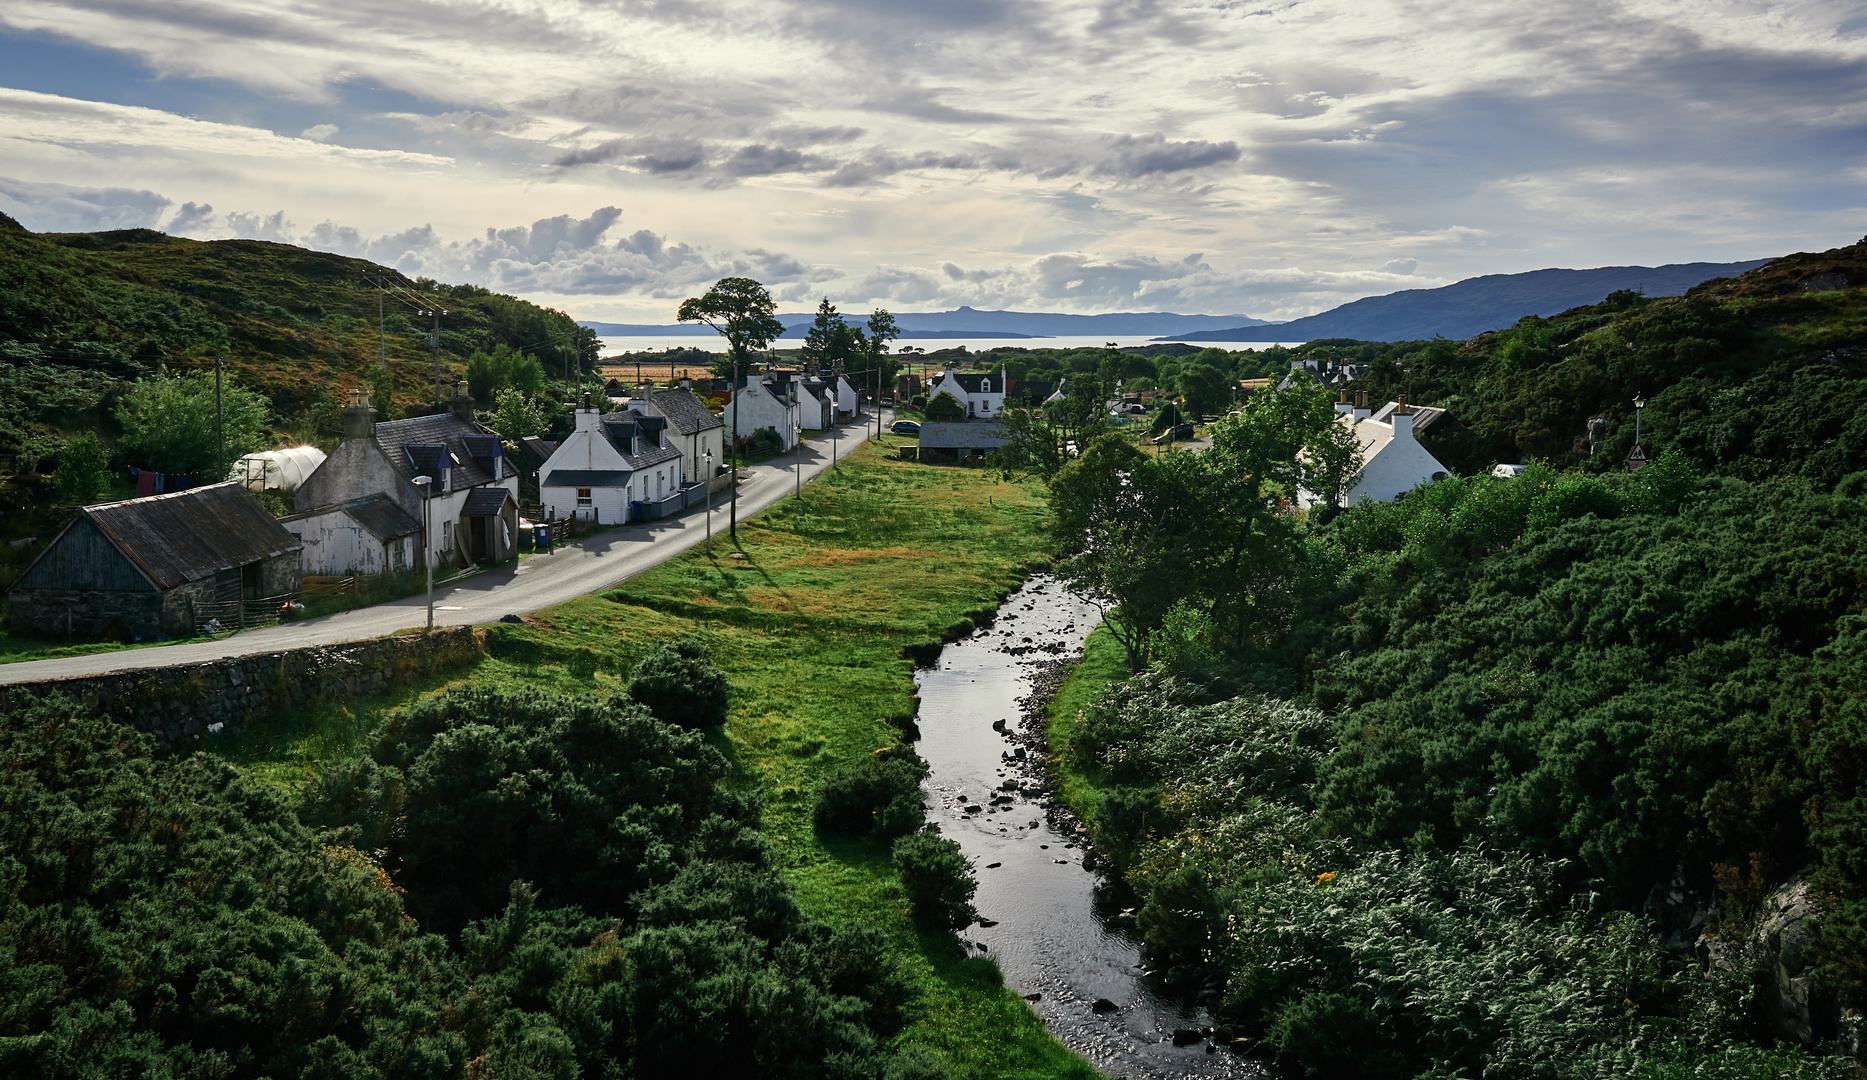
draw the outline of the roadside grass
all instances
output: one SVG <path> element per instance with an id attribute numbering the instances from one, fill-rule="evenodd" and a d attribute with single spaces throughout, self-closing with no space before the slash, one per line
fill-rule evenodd
<path id="1" fill-rule="evenodd" d="M 1106 626 L 1099 625 L 1087 639 L 1082 659 L 1062 685 L 1049 707 L 1047 724 L 1050 752 L 1046 771 L 1063 802 L 1093 826 L 1104 795 L 1113 786 L 1100 768 L 1078 771 L 1068 767 L 1072 742 L 1081 729 L 1085 713 L 1112 684 L 1126 680 L 1131 674 L 1124 649 Z"/>
<path id="2" fill-rule="evenodd" d="M 732 783 L 761 797 L 765 835 L 805 911 L 834 924 L 853 920 L 884 930 L 917 968 L 926 987 L 925 1015 L 901 1037 L 944 1053 L 962 1072 L 985 1077 L 1097 1077 L 1090 1064 L 1052 1039 L 1028 1004 L 1003 985 L 995 961 L 957 951 L 950 938 L 915 929 L 885 845 L 818 836 L 810 824 L 815 791 L 826 776 L 894 742 L 915 708 L 912 653 L 970 626 L 1018 585 L 1030 568 L 1047 562 L 1041 537 L 1044 509 L 1038 488 L 1000 481 L 992 473 L 898 462 L 885 444 L 852 441 L 851 455 L 796 496 L 740 524 L 738 538 L 718 534 L 711 557 L 699 547 L 608 591 L 537 612 L 524 623 L 489 627 L 490 658 L 448 683 L 605 694 L 621 692 L 633 663 L 658 642 L 685 635 L 702 641 L 735 685 L 730 719 L 713 740 L 734 766 Z M 437 684 L 295 718 L 268 740 L 250 734 L 228 744 L 241 766 L 283 785 L 303 784 L 321 762 L 356 752 L 391 708 L 438 688 Z"/>

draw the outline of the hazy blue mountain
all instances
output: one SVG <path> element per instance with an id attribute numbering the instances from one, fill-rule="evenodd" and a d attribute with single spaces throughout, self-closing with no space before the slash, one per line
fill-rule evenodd
<path id="1" fill-rule="evenodd" d="M 1111 313 L 1092 315 L 1005 311 L 985 311 L 963 306 L 951 311 L 894 313 L 904 339 L 942 337 L 1145 336 L 1181 334 L 1267 324 L 1262 320 L 1240 315 L 1186 315 L 1168 312 Z M 606 337 L 694 335 L 715 336 L 711 328 L 689 324 L 661 325 L 585 322 L 581 324 Z M 778 319 L 787 326 L 785 337 L 801 337 L 814 318 L 814 312 L 779 314 Z M 846 311 L 845 316 L 852 325 L 860 325 L 866 313 Z"/>
<path id="2" fill-rule="evenodd" d="M 1704 281 L 1736 275 L 1774 261 L 1765 259 L 1734 263 L 1688 263 L 1649 267 L 1627 266 L 1581 270 L 1547 269 L 1517 274 L 1479 276 L 1436 289 L 1410 290 L 1357 300 L 1322 313 L 1272 326 L 1241 324 L 1233 328 L 1190 333 L 1170 332 L 1154 340 L 1234 342 L 1315 340 L 1321 338 L 1349 338 L 1374 341 L 1403 341 L 1442 336 L 1459 340 L 1509 326 L 1525 315 L 1549 316 L 1577 306 L 1598 303 L 1615 290 L 1634 289 L 1651 296 L 1675 296 Z"/>

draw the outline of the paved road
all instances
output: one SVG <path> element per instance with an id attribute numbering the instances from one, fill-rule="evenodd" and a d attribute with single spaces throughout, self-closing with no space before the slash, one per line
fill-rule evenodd
<path id="1" fill-rule="evenodd" d="M 705 542 L 708 516 L 701 507 L 674 519 L 607 530 L 549 553 L 505 565 L 435 591 L 435 625 L 488 623 L 508 614 L 523 614 L 605 589 Z M 352 611 L 238 633 L 218 640 L 0 665 L 0 685 L 167 666 L 370 638 L 425 625 L 426 600 L 418 596 Z M 738 513 L 743 520 L 794 493 L 799 455 L 795 452 L 742 470 Z M 801 478 L 806 484 L 830 465 L 831 442 L 827 432 L 817 435 L 801 453 Z M 842 424 L 836 444 L 838 455 L 854 449 L 863 434 L 863 424 Z M 715 495 L 712 522 L 717 546 L 729 523 L 725 492 Z M 892 420 L 892 410 L 884 410 L 883 427 Z"/>

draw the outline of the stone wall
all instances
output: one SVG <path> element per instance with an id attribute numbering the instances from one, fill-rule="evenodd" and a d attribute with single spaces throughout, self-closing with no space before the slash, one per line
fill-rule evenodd
<path id="1" fill-rule="evenodd" d="M 212 733 L 237 733 L 291 710 L 378 693 L 395 686 L 469 666 L 486 655 L 486 632 L 467 626 L 323 647 L 309 647 L 194 664 L 0 686 L 0 711 L 24 705 L 29 699 L 62 695 L 95 712 L 153 734 L 164 749 L 186 748 Z"/>

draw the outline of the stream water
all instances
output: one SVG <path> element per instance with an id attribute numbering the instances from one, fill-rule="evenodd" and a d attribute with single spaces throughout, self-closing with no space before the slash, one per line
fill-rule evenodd
<path id="1" fill-rule="evenodd" d="M 1264 1076 L 1261 1065 L 1214 1046 L 1208 1037 L 1212 1021 L 1196 999 L 1199 986 L 1179 986 L 1171 993 L 1159 977 L 1143 973 L 1127 890 L 1084 868 L 1084 843 L 1068 813 L 1051 805 L 1035 750 L 1042 718 L 1028 711 L 1035 690 L 1059 676 L 1062 662 L 1076 658 L 1100 614 L 1049 578 L 1034 577 L 1000 607 L 994 624 L 943 648 L 937 667 L 919 671 L 919 751 L 932 769 L 926 784 L 930 818 L 972 858 L 979 883 L 975 904 L 985 922 L 961 935 L 967 947 L 996 956 L 1009 986 L 1028 998 L 1053 1035 L 1111 1076 L 1154 1080 Z"/>

